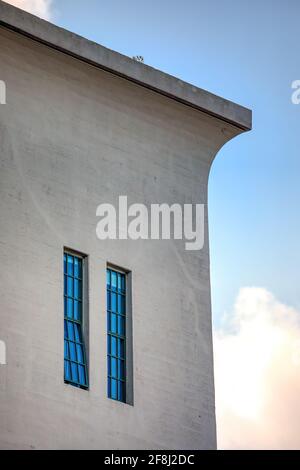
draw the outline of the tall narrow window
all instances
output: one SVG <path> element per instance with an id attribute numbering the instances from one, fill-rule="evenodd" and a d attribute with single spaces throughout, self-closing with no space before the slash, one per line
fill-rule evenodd
<path id="1" fill-rule="evenodd" d="M 84 316 L 83 293 L 84 269 L 83 270 L 84 258 L 66 251 L 64 254 L 64 376 L 65 382 L 80 388 L 88 388 L 88 380 L 86 354 L 83 331 Z"/>
<path id="2" fill-rule="evenodd" d="M 108 397 L 122 402 L 126 402 L 126 278 L 126 274 L 107 267 L 107 311 L 108 333 L 107 343 L 108 349 Z"/>

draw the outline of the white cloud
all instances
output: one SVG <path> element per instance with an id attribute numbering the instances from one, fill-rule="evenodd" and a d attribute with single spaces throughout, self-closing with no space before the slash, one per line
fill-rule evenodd
<path id="1" fill-rule="evenodd" d="M 8 3 L 26 11 L 47 20 L 51 20 L 51 12 L 52 0 L 5 0 L 7 4 Z"/>
<path id="2" fill-rule="evenodd" d="M 239 292 L 231 319 L 225 330 L 214 332 L 216 402 L 218 433 L 218 447 L 222 449 L 300 449 L 300 312 L 280 303 L 267 290 L 259 288 L 243 288 Z"/>

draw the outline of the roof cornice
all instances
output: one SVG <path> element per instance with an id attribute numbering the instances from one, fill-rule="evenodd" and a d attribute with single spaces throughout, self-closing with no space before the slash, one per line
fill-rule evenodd
<path id="1" fill-rule="evenodd" d="M 109 72 L 189 106 L 222 120 L 244 131 L 252 129 L 252 112 L 248 109 L 190 84 L 147 65 L 136 61 L 128 57 L 66 30 L 15 7 L 0 0 L 0 25 L 66 54 L 101 69 Z"/>

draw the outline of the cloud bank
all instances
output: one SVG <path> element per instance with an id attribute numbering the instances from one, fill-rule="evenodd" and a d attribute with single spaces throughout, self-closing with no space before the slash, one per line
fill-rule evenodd
<path id="1" fill-rule="evenodd" d="M 218 448 L 223 449 L 300 449 L 300 312 L 277 301 L 271 293 L 262 288 L 243 288 L 239 292 L 231 319 L 221 331 L 216 331 L 214 335 L 215 367 L 217 425 L 218 427 Z"/>
<path id="2" fill-rule="evenodd" d="M 47 20 L 51 20 L 51 12 L 52 0 L 5 0 L 7 4 L 8 3 L 26 11 Z"/>

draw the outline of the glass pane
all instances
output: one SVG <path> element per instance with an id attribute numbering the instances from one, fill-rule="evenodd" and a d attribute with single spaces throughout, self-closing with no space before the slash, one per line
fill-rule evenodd
<path id="1" fill-rule="evenodd" d="M 125 369 L 124 365 L 125 367 L 124 361 L 120 360 L 118 360 L 118 378 L 121 379 L 125 380 Z"/>
<path id="2" fill-rule="evenodd" d="M 115 379 L 111 379 L 111 398 L 116 399 L 117 399 L 117 381 Z"/>
<path id="3" fill-rule="evenodd" d="M 111 371 L 110 375 L 113 377 L 117 378 L 117 359 L 116 359 L 112 357 L 111 358 Z"/>
<path id="4" fill-rule="evenodd" d="M 125 400 L 125 383 L 119 381 L 118 384 L 118 400 L 124 402 Z"/>
<path id="5" fill-rule="evenodd" d="M 86 383 L 86 377 L 85 370 L 84 366 L 79 365 L 78 367 L 79 371 L 79 381 L 81 385 L 86 385 L 87 381 Z"/>
<path id="6" fill-rule="evenodd" d="M 67 274 L 67 257 L 65 253 L 64 256 L 64 274 Z"/>
<path id="7" fill-rule="evenodd" d="M 74 341 L 75 337 L 74 339 L 74 333 L 73 326 L 72 322 L 68 321 L 67 321 L 68 337 L 69 339 Z"/>
<path id="8" fill-rule="evenodd" d="M 124 358 L 125 355 L 124 340 L 120 339 L 118 339 L 118 356 L 122 358 Z"/>
<path id="9" fill-rule="evenodd" d="M 122 276 L 119 272 L 118 275 L 118 290 L 121 290 L 122 285 L 121 287 L 121 280 Z"/>
<path id="10" fill-rule="evenodd" d="M 80 325 L 79 325 L 76 323 L 74 323 L 74 327 L 75 341 L 77 342 L 81 342 L 81 329 Z"/>
<path id="11" fill-rule="evenodd" d="M 78 344 L 76 345 L 77 355 L 77 361 L 83 364 L 84 363 L 83 356 L 83 352 L 82 345 Z"/>
<path id="12" fill-rule="evenodd" d="M 107 269 L 106 277 L 107 276 L 106 278 L 107 280 L 107 286 L 110 286 L 110 270 Z"/>
<path id="13" fill-rule="evenodd" d="M 68 265 L 67 270 L 68 268 L 68 274 L 69 276 L 73 276 L 74 275 L 74 271 L 73 267 L 74 265 L 74 261 L 73 256 L 69 255 L 68 256 Z"/>
<path id="14" fill-rule="evenodd" d="M 125 336 L 125 318 L 119 315 L 118 316 L 118 334 L 124 336 Z"/>
<path id="15" fill-rule="evenodd" d="M 108 376 L 111 376 L 111 358 L 112 357 L 108 356 L 107 364 L 108 372 Z"/>
<path id="16" fill-rule="evenodd" d="M 67 280 L 67 296 L 72 297 L 73 297 L 74 292 L 73 291 L 73 279 L 72 277 L 68 277 Z"/>
<path id="17" fill-rule="evenodd" d="M 73 361 L 77 361 L 76 350 L 75 343 L 71 342 L 69 342 L 70 355 L 70 359 Z"/>
<path id="18" fill-rule="evenodd" d="M 125 291 L 125 275 L 122 275 L 121 280 L 121 285 L 122 291 L 126 292 Z"/>
<path id="19" fill-rule="evenodd" d="M 124 316 L 125 312 L 125 296 L 119 294 L 118 297 L 118 313 L 123 314 Z"/>
<path id="20" fill-rule="evenodd" d="M 110 291 L 107 291 L 107 310 L 111 310 L 111 298 Z"/>
<path id="21" fill-rule="evenodd" d="M 75 300 L 74 303 L 74 319 L 78 321 L 81 321 L 81 305 L 82 305 L 80 301 Z"/>
<path id="22" fill-rule="evenodd" d="M 117 317 L 116 315 L 112 313 L 110 316 L 111 318 L 110 326 L 111 330 L 111 332 L 116 333 L 117 333 Z"/>
<path id="23" fill-rule="evenodd" d="M 112 336 L 111 339 L 111 353 L 113 356 L 117 356 L 117 341 L 116 337 Z"/>
<path id="24" fill-rule="evenodd" d="M 64 337 L 67 338 L 68 338 L 68 333 L 67 322 L 65 319 L 64 324 Z"/>
<path id="25" fill-rule="evenodd" d="M 71 363 L 72 379 L 73 381 L 78 383 L 79 379 L 78 374 L 78 369 L 77 364 L 73 363 Z"/>
<path id="26" fill-rule="evenodd" d="M 82 282 L 79 280 L 75 279 L 74 282 L 74 297 L 77 299 L 81 299 L 82 297 Z"/>
<path id="27" fill-rule="evenodd" d="M 65 380 L 71 380 L 70 364 L 69 361 L 65 360 L 64 363 L 64 374 Z"/>
<path id="28" fill-rule="evenodd" d="M 111 380 L 108 376 L 107 389 L 108 397 L 111 398 Z"/>
<path id="29" fill-rule="evenodd" d="M 68 341 L 65 340 L 64 343 L 64 357 L 65 359 L 69 359 L 69 354 Z"/>
<path id="30" fill-rule="evenodd" d="M 74 276 L 78 278 L 82 278 L 82 260 L 76 257 L 74 259 Z"/>
<path id="31" fill-rule="evenodd" d="M 111 310 L 114 312 L 118 311 L 117 310 L 117 294 L 112 292 L 111 297 Z"/>
<path id="32" fill-rule="evenodd" d="M 111 287 L 114 289 L 118 288 L 117 287 L 117 273 L 113 271 L 111 271 Z"/>
<path id="33" fill-rule="evenodd" d="M 73 317 L 73 300 L 69 298 L 67 300 L 67 317 L 72 319 Z"/>
<path id="34" fill-rule="evenodd" d="M 67 295 L 67 279 L 68 279 L 66 274 L 65 276 L 64 274 L 64 295 Z"/>

